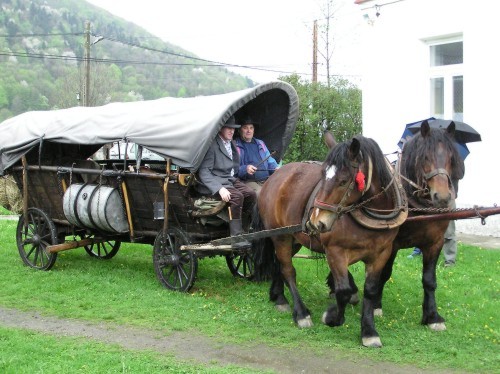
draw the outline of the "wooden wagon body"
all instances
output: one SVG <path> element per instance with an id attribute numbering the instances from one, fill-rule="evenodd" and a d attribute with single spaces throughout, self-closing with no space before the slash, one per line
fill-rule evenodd
<path id="1" fill-rule="evenodd" d="M 16 180 L 23 196 L 23 210 L 16 232 L 17 245 L 21 257 L 28 266 L 44 270 L 52 269 L 59 251 L 82 247 L 93 257 L 109 260 L 117 253 L 121 242 L 153 244 L 153 263 L 160 282 L 169 289 L 187 291 L 192 287 L 197 272 L 197 259 L 207 256 L 225 255 L 232 275 L 250 278 L 254 275 L 248 250 L 234 251 L 230 245 L 215 246 L 209 250 L 181 251 L 180 246 L 204 243 L 230 236 L 223 203 L 198 195 L 195 190 L 197 170 L 210 144 L 228 118 L 234 115 L 237 120 L 250 115 L 260 122 L 255 136 L 264 140 L 280 161 L 290 142 L 298 117 L 298 97 L 293 87 L 283 82 L 272 82 L 249 89 L 226 94 L 186 99 L 169 98 L 139 103 L 117 103 L 95 108 L 73 108 L 57 111 L 25 113 L 0 124 L 0 131 L 11 135 L 0 140 L 0 174 L 12 174 Z M 96 159 L 95 155 L 119 142 L 126 145 L 134 144 L 136 151 L 131 160 L 129 153 L 113 158 Z M 158 157 L 151 159 L 144 157 L 146 149 Z M 211 208 L 200 207 L 200 202 L 206 202 Z"/>

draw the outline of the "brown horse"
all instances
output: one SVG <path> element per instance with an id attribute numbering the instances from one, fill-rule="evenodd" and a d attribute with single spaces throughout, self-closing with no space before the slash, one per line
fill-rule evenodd
<path id="1" fill-rule="evenodd" d="M 392 251 L 392 243 L 398 231 L 397 226 L 378 230 L 369 229 L 356 222 L 351 215 L 346 213 L 357 204 L 382 211 L 400 210 L 390 192 L 395 185 L 393 176 L 378 145 L 373 140 L 360 136 L 354 137 L 350 141 L 336 144 L 332 136 L 327 133 L 326 138 L 331 150 L 323 165 L 310 163 L 290 163 L 277 170 L 264 185 L 258 199 L 258 206 L 261 222 L 261 228 L 266 230 L 301 224 L 309 218 L 310 202 L 314 201 L 313 213 L 308 226 L 325 232 L 313 236 L 300 232 L 278 235 L 266 240 L 266 248 L 257 248 L 256 261 L 260 276 L 268 273 L 272 278 L 270 297 L 280 311 L 289 311 L 289 304 L 284 294 L 284 282 L 288 287 L 293 299 L 293 319 L 299 327 L 312 327 L 310 312 L 301 299 L 296 285 L 296 271 L 292 263 L 292 257 L 303 246 L 320 253 L 325 253 L 331 272 L 337 285 L 336 304 L 330 306 L 323 315 L 322 321 L 329 326 L 343 325 L 345 308 L 352 293 L 348 276 L 348 265 L 360 261 L 365 262 L 367 279 L 365 283 L 361 328 L 362 343 L 366 346 L 381 347 L 381 341 L 375 328 L 373 314 L 374 306 L 372 301 L 378 292 L 380 274 Z M 323 221 L 323 211 L 334 218 Z M 273 256 L 270 260 L 264 260 L 265 254 Z"/>
<path id="2" fill-rule="evenodd" d="M 427 122 L 423 122 L 419 133 L 410 139 L 405 145 L 397 165 L 410 204 L 410 216 L 425 214 L 428 208 L 450 208 L 454 206 L 454 202 L 458 180 L 464 177 L 464 164 L 454 144 L 455 125 L 452 123 L 446 130 L 431 129 Z M 393 252 L 382 273 L 381 278 L 382 285 L 375 301 L 375 315 L 382 315 L 382 298 L 383 286 L 391 276 L 394 261 L 399 249 L 417 247 L 422 250 L 423 258 L 423 267 L 422 280 L 424 295 L 422 307 L 423 313 L 421 323 L 434 330 L 438 331 L 446 329 L 444 318 L 439 315 L 435 298 L 435 291 L 437 287 L 436 274 L 436 267 L 442 246 L 444 242 L 444 234 L 448 225 L 449 221 L 445 220 L 413 222 L 409 219 L 401 226 L 393 244 Z M 329 274 L 328 283 L 333 293 L 336 287 L 333 279 Z M 351 277 L 351 288 L 356 292 L 356 288 Z"/>

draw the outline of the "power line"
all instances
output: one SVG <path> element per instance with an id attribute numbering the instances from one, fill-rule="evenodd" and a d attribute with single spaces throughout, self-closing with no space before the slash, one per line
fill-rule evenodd
<path id="1" fill-rule="evenodd" d="M 116 59 L 94 58 L 90 57 L 90 62 L 95 63 L 105 63 L 112 64 L 110 63 L 125 65 L 146 65 L 169 66 L 179 66 L 202 67 L 226 67 L 227 65 L 222 64 L 208 63 L 204 64 L 198 63 L 182 63 L 151 61 L 129 60 Z M 40 59 L 57 60 L 66 62 L 70 61 L 83 62 L 85 58 L 76 56 L 66 55 L 37 54 L 26 52 L 0 52 L 0 56 L 8 56 Z M 286 75 L 295 74 L 311 76 L 311 73 L 301 73 L 281 70 L 258 68 L 263 71 L 282 73 Z M 358 77 L 358 75 L 348 74 L 330 74 L 334 77 Z M 249 69 L 258 69 L 257 67 L 246 67 Z M 318 76 L 326 77 L 326 74 L 318 74 Z M 166 80 L 170 78 L 162 78 Z"/>
<path id="2" fill-rule="evenodd" d="M 9 38 L 28 37 L 33 37 L 38 36 L 36 37 L 43 36 L 79 36 L 83 35 L 83 32 L 80 32 L 76 33 L 48 33 L 40 34 L 22 34 L 8 35 L 4 34 L 0 35 L 0 37 L 5 38 Z"/>
<path id="3" fill-rule="evenodd" d="M 243 65 L 237 64 L 227 63 L 205 59 L 178 53 L 170 52 L 165 50 L 148 47 L 144 46 L 134 43 L 108 37 L 104 37 L 105 39 L 122 44 L 128 45 L 137 48 L 169 55 L 204 62 L 212 65 L 199 65 L 202 66 L 218 66 L 249 69 L 277 73 L 290 73 L 289 71 L 285 71 L 255 66 Z"/>
<path id="4" fill-rule="evenodd" d="M 190 60 L 199 61 L 195 63 L 168 62 L 118 59 L 94 58 L 88 60 L 94 63 L 108 63 L 136 65 L 178 66 L 207 67 L 212 67 L 231 68 L 255 70 L 286 75 L 296 74 L 306 76 L 310 76 L 311 72 L 299 72 L 269 67 L 247 65 L 227 63 L 205 59 L 190 55 L 172 52 L 162 49 L 144 46 L 136 43 L 124 41 L 116 38 L 106 36 L 106 37 L 99 36 L 92 34 L 93 37 L 103 38 L 112 42 L 118 43 L 132 47 Z M 85 58 L 76 56 L 66 55 L 56 55 L 40 53 L 39 54 L 27 52 L 0 52 L 0 56 L 7 56 L 54 60 L 83 62 Z M 65 35 L 80 36 L 85 34 L 82 31 L 75 33 L 58 33 L 36 34 L 16 34 L 15 37 L 46 36 L 54 36 Z M 8 35 L 0 35 L 0 37 L 13 37 Z M 344 75 L 332 75 L 335 76 L 346 76 Z M 321 77 L 325 74 L 319 74 Z"/>
<path id="5" fill-rule="evenodd" d="M 282 70 L 253 66 L 249 66 L 233 64 L 220 63 L 213 61 L 201 59 L 195 59 L 197 60 L 207 62 L 205 63 L 192 63 L 148 61 L 138 60 L 133 60 L 111 59 L 90 57 L 89 61 L 96 63 L 113 63 L 118 64 L 141 65 L 173 66 L 211 67 L 226 67 L 250 69 L 268 72 L 279 73 L 288 75 L 294 73 L 302 75 L 310 75 L 310 73 L 299 73 Z M 82 62 L 86 59 L 82 57 L 67 55 L 38 54 L 26 52 L 0 52 L 0 56 L 4 56 L 23 57 L 41 59 Z M 180 57 L 179 54 L 172 54 Z"/>

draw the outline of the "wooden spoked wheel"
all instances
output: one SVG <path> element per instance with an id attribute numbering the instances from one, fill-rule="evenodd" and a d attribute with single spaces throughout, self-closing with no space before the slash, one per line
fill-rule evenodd
<path id="1" fill-rule="evenodd" d="M 155 240 L 153 250 L 153 261 L 156 274 L 160 282 L 167 288 L 172 290 L 186 292 L 190 290 L 194 283 L 197 271 L 197 258 L 192 251 L 180 251 L 180 245 L 189 244 L 189 240 L 186 234 L 181 230 L 177 228 L 169 228 L 166 233 L 160 231 Z"/>
<path id="2" fill-rule="evenodd" d="M 226 256 L 227 265 L 229 269 L 233 276 L 243 278 L 250 280 L 254 278 L 255 272 L 255 264 L 254 259 L 250 251 L 242 251 L 241 253 L 235 252 Z"/>
<path id="3" fill-rule="evenodd" d="M 103 242 L 93 243 L 94 244 L 84 246 L 85 251 L 92 257 L 100 259 L 110 259 L 114 257 L 118 252 L 120 248 L 121 242 L 113 240 L 107 240 Z M 82 235 L 82 239 L 92 238 L 95 235 L 87 235 Z"/>
<path id="4" fill-rule="evenodd" d="M 58 243 L 56 227 L 52 221 L 45 212 L 37 208 L 28 208 L 26 215 L 22 214 L 19 219 L 16 232 L 16 240 L 19 253 L 21 258 L 26 265 L 41 270 L 49 270 L 54 264 L 57 257 L 57 253 L 49 253 L 46 247 Z"/>

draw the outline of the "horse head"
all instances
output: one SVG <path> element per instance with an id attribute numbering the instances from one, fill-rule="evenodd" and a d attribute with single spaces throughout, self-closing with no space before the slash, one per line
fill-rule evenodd
<path id="1" fill-rule="evenodd" d="M 373 140 L 360 136 L 355 136 L 349 141 L 337 144 L 330 133 L 325 134 L 325 140 L 331 149 L 329 154 L 322 166 L 322 177 L 318 191 L 314 201 L 314 207 L 308 223 L 308 228 L 313 232 L 325 232 L 330 230 L 335 221 L 339 219 L 341 215 L 349 211 L 355 203 L 360 202 L 363 198 L 374 194 L 379 187 L 382 179 L 386 184 L 391 180 L 391 176 L 380 148 Z"/>
<path id="2" fill-rule="evenodd" d="M 456 196 L 456 185 L 463 176 L 464 164 L 454 144 L 455 124 L 452 122 L 447 129 L 431 129 L 428 122 L 424 121 L 421 126 L 419 133 L 414 136 L 405 144 L 399 161 L 401 174 L 406 182 L 404 186 L 408 196 L 412 197 L 421 203 L 428 205 L 429 201 L 435 208 L 444 208 L 449 207 Z"/>

